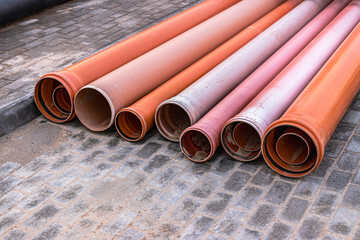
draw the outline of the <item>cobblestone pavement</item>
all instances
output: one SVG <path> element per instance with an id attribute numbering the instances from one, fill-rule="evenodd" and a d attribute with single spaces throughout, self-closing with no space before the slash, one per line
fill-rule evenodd
<path id="1" fill-rule="evenodd" d="M 114 128 L 102 133 L 95 133 L 86 129 L 76 120 L 62 125 L 51 123 L 43 117 L 38 117 L 27 125 L 42 125 L 41 129 L 58 128 L 65 132 L 67 140 L 24 165 L 14 162 L 7 162 L 0 166 L 0 238 L 6 239 L 218 239 L 360 239 L 360 94 L 358 94 L 327 146 L 323 162 L 315 172 L 301 179 L 291 179 L 282 177 L 269 169 L 262 159 L 247 164 L 230 159 L 222 150 L 218 151 L 213 159 L 205 163 L 196 163 L 186 160 L 176 143 L 167 142 L 154 128 L 140 143 L 130 143 L 120 138 Z M 75 1 L 52 9 L 0 30 L 1 48 L 1 81 L 8 84 L 0 90 L 7 99 L 27 90 L 31 93 L 33 80 L 26 80 L 50 71 L 62 68 L 108 44 L 125 36 L 118 28 L 135 30 L 147 24 L 145 19 L 139 20 L 140 16 L 147 16 L 153 22 L 195 1 L 143 1 L 121 1 L 120 8 L 115 8 L 116 1 L 95 1 Z M 11 35 L 23 40 L 23 44 L 11 39 Z M 72 33 L 72 37 L 64 38 L 61 33 Z M 155 5 L 164 9 L 160 13 Z"/>

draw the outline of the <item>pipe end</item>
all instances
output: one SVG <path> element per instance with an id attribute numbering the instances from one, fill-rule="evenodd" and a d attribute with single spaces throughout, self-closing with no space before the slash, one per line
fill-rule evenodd
<path id="1" fill-rule="evenodd" d="M 122 109 L 117 115 L 115 119 L 115 125 L 118 132 L 122 137 L 129 141 L 138 141 L 142 139 L 145 135 L 146 131 L 146 125 L 142 118 L 136 114 L 137 113 L 126 109 Z"/>
<path id="2" fill-rule="evenodd" d="M 212 143 L 208 136 L 200 131 L 193 129 L 187 129 L 181 134 L 180 141 L 180 145 L 181 149 L 185 155 L 186 157 L 195 162 L 204 162 L 210 160 L 213 155 L 214 155 L 215 149 L 215 148 Z"/>

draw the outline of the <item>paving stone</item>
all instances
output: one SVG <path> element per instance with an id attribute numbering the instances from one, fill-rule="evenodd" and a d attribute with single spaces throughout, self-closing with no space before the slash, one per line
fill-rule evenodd
<path id="1" fill-rule="evenodd" d="M 149 142 L 141 149 L 136 153 L 137 156 L 144 159 L 149 159 L 151 156 L 153 154 L 159 150 L 162 147 L 161 144 L 160 144 L 153 142 Z"/>
<path id="2" fill-rule="evenodd" d="M 338 194 L 322 191 L 317 198 L 314 203 L 310 211 L 319 215 L 329 217 L 334 210 L 339 199 L 339 198 Z"/>
<path id="3" fill-rule="evenodd" d="M 264 161 L 266 161 L 262 158 L 264 157 L 260 157 L 260 158 L 253 161 L 248 162 L 244 162 L 239 165 L 239 169 L 240 169 L 247 172 L 254 173 L 260 168 L 258 167 L 264 166 Z"/>
<path id="4" fill-rule="evenodd" d="M 160 153 L 166 155 L 173 157 L 180 153 L 181 151 L 179 144 L 174 142 L 171 142 L 162 149 Z"/>
<path id="5" fill-rule="evenodd" d="M 92 208 L 92 204 L 87 200 L 83 199 L 81 199 L 75 203 L 70 207 L 69 207 L 66 209 L 59 215 L 58 220 L 59 222 L 72 226 L 78 219 Z"/>
<path id="6" fill-rule="evenodd" d="M 269 232 L 265 238 L 267 240 L 276 240 L 289 239 L 292 233 L 293 229 L 293 227 L 289 225 L 285 224 L 281 222 L 277 222 L 273 224 Z"/>
<path id="7" fill-rule="evenodd" d="M 177 167 L 184 169 L 185 169 L 191 165 L 195 164 L 195 162 L 193 162 L 188 159 L 183 155 L 185 154 L 180 153 L 177 155 L 171 160 L 170 164 Z M 205 165 L 207 165 L 206 163 Z"/>
<path id="8" fill-rule="evenodd" d="M 79 142 L 83 140 L 87 137 L 87 133 L 83 131 L 79 132 L 75 134 L 70 136 L 71 139 L 76 140 L 76 142 Z"/>
<path id="9" fill-rule="evenodd" d="M 342 205 L 352 208 L 353 208 L 357 210 L 360 210 L 360 200 L 359 202 L 360 194 L 360 186 L 351 184 L 347 190 L 344 197 L 343 196 Z"/>
<path id="10" fill-rule="evenodd" d="M 165 202 L 169 205 L 173 205 L 179 201 L 187 191 L 189 188 L 190 187 L 186 184 L 182 182 L 176 182 L 172 184 L 165 190 L 160 199 Z"/>
<path id="11" fill-rule="evenodd" d="M 183 175 L 179 177 L 179 180 L 186 181 L 184 182 L 194 183 L 198 181 L 201 177 L 209 171 L 210 167 L 211 166 L 206 163 L 197 163 L 195 162 L 191 164 L 191 167 L 186 170 Z M 188 162 L 190 161 L 185 161 Z"/>
<path id="12" fill-rule="evenodd" d="M 211 194 L 217 187 L 220 183 L 220 182 L 217 178 L 208 176 L 203 179 L 203 181 L 199 184 L 197 184 L 197 186 L 191 193 L 193 196 L 201 198 L 208 198 Z"/>
<path id="13" fill-rule="evenodd" d="M 172 212 L 171 217 L 177 222 L 184 222 L 192 218 L 192 217 L 197 209 L 201 206 L 201 202 L 198 201 L 193 199 L 187 198 L 185 198 L 179 205 L 176 209 L 176 210 Z"/>
<path id="14" fill-rule="evenodd" d="M 35 191 L 47 182 L 53 177 L 53 174 L 46 171 L 41 171 L 29 178 L 27 178 L 27 180 L 23 182 L 18 186 L 17 185 L 16 189 L 29 193 L 30 193 Z"/>
<path id="15" fill-rule="evenodd" d="M 16 176 L 19 177 L 26 178 L 32 175 L 39 170 L 48 164 L 49 163 L 45 160 L 40 158 L 38 158 L 25 165 L 13 173 L 15 177 Z"/>
<path id="16" fill-rule="evenodd" d="M 214 223 L 215 221 L 214 219 L 204 216 L 197 216 L 184 231 L 182 234 L 181 239 L 201 239 Z"/>
<path id="17" fill-rule="evenodd" d="M 247 215 L 247 213 L 241 211 L 235 210 L 228 210 L 226 214 L 224 216 L 216 226 L 213 233 L 222 234 L 230 237 L 234 235 L 234 234 L 243 222 Z"/>
<path id="18" fill-rule="evenodd" d="M 62 225 L 56 224 L 53 223 L 48 226 L 42 231 L 33 238 L 33 240 L 46 240 L 55 239 L 60 233 L 63 227 Z"/>
<path id="19" fill-rule="evenodd" d="M 347 147 L 346 146 L 346 150 L 358 153 L 360 153 L 360 136 L 356 135 L 353 135 Z"/>
<path id="20" fill-rule="evenodd" d="M 222 176 L 227 176 L 232 169 L 239 163 L 233 159 L 225 158 L 219 161 L 211 172 L 217 175 Z"/>
<path id="21" fill-rule="evenodd" d="M 344 235 L 349 235 L 352 230 L 355 223 L 359 214 L 357 211 L 352 210 L 340 207 L 337 211 L 330 224 L 329 229 L 332 232 Z"/>
<path id="22" fill-rule="evenodd" d="M 311 176 L 324 177 L 330 172 L 329 170 L 332 166 L 334 164 L 334 160 L 324 157 L 318 168 L 314 170 L 314 171 L 311 175 Z"/>
<path id="23" fill-rule="evenodd" d="M 151 173 L 151 174 L 157 171 L 167 163 L 170 159 L 168 156 L 162 155 L 157 155 L 153 157 L 143 169 L 143 171 L 148 172 L 146 173 Z"/>
<path id="24" fill-rule="evenodd" d="M 354 235 L 354 240 L 356 239 L 356 240 L 360 239 L 360 228 L 358 227 Z"/>
<path id="25" fill-rule="evenodd" d="M 156 176 L 150 184 L 155 187 L 160 188 L 160 189 L 165 187 L 176 177 L 181 173 L 181 170 L 177 168 L 173 167 L 167 167 Z"/>
<path id="26" fill-rule="evenodd" d="M 286 199 L 289 194 L 292 190 L 293 189 L 293 185 L 289 183 L 279 181 L 275 181 L 274 185 L 270 188 L 269 192 L 265 195 L 265 200 L 268 202 L 279 205 L 283 203 Z"/>
<path id="27" fill-rule="evenodd" d="M 45 186 L 45 187 L 41 189 L 37 192 L 27 198 L 21 202 L 18 206 L 26 210 L 31 210 L 35 208 L 50 198 L 56 191 L 53 189 Z"/>
<path id="28" fill-rule="evenodd" d="M 11 173 L 15 170 L 19 168 L 21 165 L 18 163 L 11 162 L 7 162 L 3 164 L 0 168 L 0 179 L 4 178 L 7 175 Z"/>
<path id="29" fill-rule="evenodd" d="M 95 220 L 86 218 L 84 218 L 80 221 L 69 231 L 63 235 L 62 235 L 60 239 L 68 240 L 69 239 L 75 239 L 73 240 L 80 239 L 89 239 L 88 235 L 99 225 L 99 222 Z M 96 238 L 94 239 L 98 239 L 100 238 Z"/>
<path id="30" fill-rule="evenodd" d="M 360 168 L 358 168 L 355 175 L 352 180 L 352 183 L 356 184 L 360 184 Z"/>
<path id="31" fill-rule="evenodd" d="M 90 182 L 101 178 L 111 170 L 114 166 L 114 165 L 102 162 L 103 163 L 100 163 L 89 171 L 86 174 L 79 178 L 81 181 Z"/>
<path id="32" fill-rule="evenodd" d="M 101 228 L 101 231 L 111 236 L 112 236 L 119 232 L 128 226 L 133 219 L 138 215 L 136 212 L 128 210 L 120 210 L 114 218 L 113 220 L 106 224 Z"/>
<path id="33" fill-rule="evenodd" d="M 307 197 L 313 197 L 318 190 L 322 182 L 322 179 L 320 178 L 309 176 L 304 177 L 306 178 L 301 179 L 301 181 L 294 193 L 294 195 L 298 196 Z"/>
<path id="34" fill-rule="evenodd" d="M 47 222 L 55 216 L 58 212 L 62 210 L 62 208 L 58 206 L 51 204 L 47 204 L 38 211 L 36 212 L 30 217 L 22 223 L 23 226 L 29 229 L 34 230 L 38 229 Z"/>
<path id="35" fill-rule="evenodd" d="M 102 201 L 96 209 L 92 210 L 90 214 L 98 219 L 106 219 L 110 217 L 117 209 L 118 208 L 117 204 L 112 201 Z"/>
<path id="36" fill-rule="evenodd" d="M 349 109 L 346 113 L 342 120 L 340 121 L 343 123 L 358 125 L 357 124 L 360 118 L 360 112 L 358 111 L 356 111 Z"/>
<path id="37" fill-rule="evenodd" d="M 23 240 L 27 239 L 28 234 L 25 232 L 19 229 L 13 229 L 15 230 L 11 230 L 3 239 L 4 240 Z"/>
<path id="38" fill-rule="evenodd" d="M 256 240 L 261 239 L 262 233 L 258 231 L 250 229 L 242 229 L 240 233 L 236 236 L 235 240 L 245 240 L 243 239 L 250 240 Z"/>
<path id="39" fill-rule="evenodd" d="M 272 221 L 275 216 L 277 211 L 278 211 L 278 207 L 273 206 L 268 204 L 262 204 L 258 206 L 254 213 L 248 221 L 248 226 L 249 226 L 263 230 L 265 230 L 269 225 Z"/>
<path id="40" fill-rule="evenodd" d="M 341 140 L 346 141 L 348 140 L 352 133 L 354 129 L 354 126 L 348 125 L 341 123 L 337 126 L 337 127 L 335 131 L 332 136 L 332 138 Z"/>
<path id="41" fill-rule="evenodd" d="M 206 239 L 207 240 L 228 240 L 225 238 L 213 235 L 209 235 Z"/>
<path id="42" fill-rule="evenodd" d="M 66 186 L 72 182 L 75 179 L 81 175 L 86 171 L 82 169 L 77 167 L 71 166 L 48 183 L 51 186 L 59 188 L 62 188 Z"/>
<path id="43" fill-rule="evenodd" d="M 89 138 L 78 147 L 77 150 L 82 153 L 85 153 L 89 151 L 101 142 L 101 140 L 97 138 L 91 137 Z"/>
<path id="44" fill-rule="evenodd" d="M 271 185 L 275 177 L 275 172 L 268 167 L 266 166 L 262 167 L 259 172 L 255 175 L 251 181 L 252 184 L 264 187 Z"/>
<path id="45" fill-rule="evenodd" d="M 144 162 L 144 161 L 139 159 L 130 157 L 129 159 L 128 159 L 112 172 L 111 175 L 116 177 L 125 178 L 134 171 L 141 166 Z"/>
<path id="46" fill-rule="evenodd" d="M 236 173 L 235 171 L 225 183 L 223 188 L 229 191 L 232 191 L 237 192 L 241 190 L 249 180 L 251 177 L 252 176 L 248 173 L 237 171 Z"/>
<path id="47" fill-rule="evenodd" d="M 350 173 L 336 170 L 333 170 L 329 177 L 328 178 L 325 185 L 325 189 L 338 192 L 340 193 L 344 191 L 345 188 L 349 182 L 352 176 Z"/>
<path id="48" fill-rule="evenodd" d="M 7 177 L 1 181 L 0 182 L 0 195 L 2 195 L 4 194 L 16 186 L 23 181 L 22 180 L 22 179 L 17 178 L 12 176 L 9 176 Z"/>
<path id="49" fill-rule="evenodd" d="M 325 156 L 331 158 L 337 158 L 339 155 L 345 144 L 345 143 L 346 142 L 333 139 L 330 139 L 325 148 L 324 155 Z"/>
<path id="50" fill-rule="evenodd" d="M 2 214 L 7 210 L 12 207 L 16 204 L 22 199 L 24 198 L 24 194 L 21 193 L 16 191 L 10 191 L 10 192 L 4 195 L 0 198 L 0 214 Z"/>
<path id="51" fill-rule="evenodd" d="M 281 218 L 290 222 L 294 223 L 298 223 L 301 219 L 305 213 L 309 205 L 309 201 L 302 199 L 293 197 L 289 200 L 281 214 Z"/>
<path id="52" fill-rule="evenodd" d="M 85 185 L 82 183 L 78 182 L 71 185 L 65 189 L 58 195 L 54 198 L 54 201 L 56 201 L 59 203 L 63 204 L 67 204 L 75 199 L 84 191 L 85 191 Z"/>
<path id="53" fill-rule="evenodd" d="M 321 218 L 314 216 L 309 215 L 309 216 L 306 217 L 296 235 L 295 239 L 304 240 L 319 239 L 319 237 L 325 225 L 325 223 Z"/>
<path id="54" fill-rule="evenodd" d="M 145 239 L 145 235 L 144 233 L 134 229 L 128 228 L 119 236 L 118 240 L 127 240 L 136 239 L 141 240 Z"/>
<path id="55" fill-rule="evenodd" d="M 151 208 L 147 209 L 147 210 L 140 213 L 141 215 L 135 220 L 134 221 L 133 225 L 138 229 L 146 231 L 147 230 L 155 225 L 156 225 L 157 222 L 161 222 L 161 216 L 167 211 L 167 207 L 166 206 L 162 206 L 158 204 L 154 204 Z"/>
<path id="56" fill-rule="evenodd" d="M 121 147 L 108 157 L 107 156 L 106 160 L 113 163 L 119 163 L 123 161 L 135 151 L 137 149 L 133 146 L 129 145 L 122 145 Z"/>
<path id="57" fill-rule="evenodd" d="M 119 147 L 121 143 L 124 140 L 120 137 L 122 136 L 117 135 L 115 136 L 106 142 L 105 145 L 106 149 L 110 150 L 114 150 Z"/>
<path id="58" fill-rule="evenodd" d="M 149 188 L 145 187 L 144 189 L 140 190 L 140 192 L 133 197 L 133 200 L 128 203 L 128 206 L 132 208 L 132 209 L 143 210 L 150 206 L 154 198 L 158 196 L 161 192 L 158 190 L 153 188 Z"/>
<path id="59" fill-rule="evenodd" d="M 15 224 L 18 222 L 24 217 L 25 213 L 20 211 L 21 210 L 14 209 L 12 209 L 0 217 L 0 235 L 1 235 L 9 229 Z"/>
<path id="60" fill-rule="evenodd" d="M 341 170 L 350 172 L 354 172 L 358 164 L 360 156 L 359 154 L 350 153 L 348 152 L 344 152 L 341 156 L 336 166 Z"/>
<path id="61" fill-rule="evenodd" d="M 82 167 L 87 168 L 93 167 L 96 163 L 103 159 L 103 157 L 105 154 L 106 153 L 102 150 L 96 150 L 91 153 L 87 155 L 75 164 Z"/>
<path id="62" fill-rule="evenodd" d="M 209 215 L 213 216 L 217 216 L 221 214 L 226 208 L 229 203 L 233 197 L 232 195 L 225 193 L 219 192 L 211 198 L 207 204 L 205 206 L 203 210 L 203 212 Z"/>
<path id="63" fill-rule="evenodd" d="M 65 168 L 69 166 L 69 164 L 73 162 L 76 156 L 68 154 L 63 156 L 57 160 L 52 164 L 48 167 L 48 170 L 56 172 L 62 171 Z"/>
<path id="64" fill-rule="evenodd" d="M 264 193 L 264 190 L 260 189 L 256 187 L 251 186 L 247 186 L 241 193 L 236 201 L 235 200 L 234 206 L 239 207 L 246 210 L 250 210 L 255 206 L 257 202 Z"/>
<path id="65" fill-rule="evenodd" d="M 321 239 L 326 240 L 342 240 L 342 238 L 334 235 L 329 234 L 325 234 L 323 238 Z"/>

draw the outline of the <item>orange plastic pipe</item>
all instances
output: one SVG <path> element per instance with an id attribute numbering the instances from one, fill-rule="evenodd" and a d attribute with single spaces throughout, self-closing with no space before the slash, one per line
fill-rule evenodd
<path id="1" fill-rule="evenodd" d="M 117 130 L 121 136 L 130 141 L 137 141 L 143 138 L 145 135 L 155 124 L 154 120 L 156 109 L 160 103 L 171 97 L 176 95 L 225 59 L 275 22 L 292 9 L 299 4 L 303 0 L 289 0 L 273 10 L 269 13 L 254 23 L 201 59 L 159 87 L 135 103 L 128 107 L 121 109 L 117 114 L 115 120 L 115 125 Z"/>
<path id="2" fill-rule="evenodd" d="M 44 75 L 36 84 L 34 93 L 35 101 L 37 106 L 44 116 L 53 121 L 59 123 L 71 120 L 75 115 L 73 104 L 74 97 L 80 88 L 123 65 L 154 48 L 184 32 L 215 15 L 241 0 L 207 0 L 199 4 L 160 23 L 104 50 L 65 69 Z M 63 89 L 54 94 L 55 90 L 59 85 Z M 52 100 L 55 95 L 55 101 Z"/>
<path id="3" fill-rule="evenodd" d="M 99 131 L 104 130 L 110 127 L 114 121 L 115 115 L 121 108 L 128 106 L 184 69 L 236 34 L 250 24 L 267 13 L 280 4 L 283 0 L 269 0 L 265 2 L 261 0 L 243 0 L 213 17 L 167 42 L 130 62 L 84 87 L 78 92 L 75 98 L 75 111 L 80 121 L 88 128 L 95 131 Z"/>
<path id="4" fill-rule="evenodd" d="M 312 172 L 318 167 L 322 160 L 325 147 L 335 129 L 360 88 L 360 23 L 357 26 L 321 70 L 315 77 L 281 118 L 270 125 L 263 138 L 263 155 L 266 162 L 271 168 L 282 175 L 289 177 L 302 177 Z M 292 160 L 294 154 L 303 152 L 300 148 L 309 143 L 315 147 L 301 164 L 289 164 Z M 283 140 L 287 142 L 282 147 L 280 142 L 282 138 L 286 138 L 285 131 L 292 133 L 292 137 Z M 305 165 L 309 167 L 299 172 L 298 169 Z M 309 140 L 301 138 L 297 132 L 306 136 Z M 285 159 L 279 158 L 279 152 L 283 154 Z M 275 145 L 279 145 L 277 150 Z"/>
<path id="5" fill-rule="evenodd" d="M 227 136 L 226 132 L 233 132 L 227 127 L 225 132 L 221 132 L 227 121 L 242 110 L 268 83 L 272 81 L 277 74 L 308 45 L 318 33 L 325 28 L 328 23 L 352 0 L 334 0 L 314 18 L 308 23 L 258 68 L 205 115 L 197 122 L 183 131 L 180 137 L 180 145 L 183 152 L 191 161 L 202 162 L 209 160 L 214 154 L 220 143 L 220 138 L 227 153 L 236 159 L 240 156 L 242 161 L 246 156 L 251 159 L 257 153 L 247 155 L 246 151 L 241 151 L 240 144 L 235 144 L 231 136 Z M 260 144 L 255 141 L 247 146 L 253 151 L 260 152 Z M 234 135 L 239 135 L 238 131 L 234 131 Z M 235 128 L 235 130 L 240 130 L 240 128 Z"/>

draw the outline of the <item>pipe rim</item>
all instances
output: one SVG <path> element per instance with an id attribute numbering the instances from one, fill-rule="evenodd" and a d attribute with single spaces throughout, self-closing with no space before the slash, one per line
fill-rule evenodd
<path id="1" fill-rule="evenodd" d="M 111 99 L 105 91 L 98 87 L 93 85 L 87 85 L 79 90 L 75 96 L 74 104 L 74 108 L 77 116 L 79 120 L 84 126 L 93 131 L 103 131 L 111 127 L 114 122 L 115 114 L 115 109 L 114 104 L 113 104 Z M 107 103 L 106 107 L 109 109 L 105 109 L 105 107 L 100 107 L 103 109 L 97 108 L 94 109 L 99 110 L 106 110 L 110 111 L 110 113 L 106 119 L 101 122 L 103 123 L 99 124 L 95 123 L 89 116 L 89 112 L 87 111 L 83 111 L 83 107 L 79 106 L 82 104 L 81 101 L 84 96 L 81 95 L 85 95 L 86 91 L 92 91 L 99 96 L 103 98 L 102 101 Z M 97 113 L 96 116 L 102 115 Z M 92 106 L 88 106 L 88 108 L 91 107 L 92 109 Z"/>
<path id="2" fill-rule="evenodd" d="M 175 142 L 179 142 L 181 134 L 186 128 L 190 127 L 193 123 L 191 115 L 187 108 L 181 104 L 177 102 L 171 101 L 168 100 L 160 104 L 156 110 L 155 117 L 155 124 L 158 130 L 161 134 L 162 136 L 171 141 Z M 178 125 L 172 122 L 168 123 L 166 120 L 172 118 L 169 115 L 168 109 L 166 109 L 171 107 L 173 107 L 177 108 L 182 111 L 186 119 L 185 120 L 185 124 L 177 130 L 172 130 L 175 129 L 168 125 Z M 171 131 L 167 130 L 171 128 L 172 128 Z M 172 117 L 173 119 L 177 119 L 173 117 Z"/>
<path id="3" fill-rule="evenodd" d="M 138 112 L 132 109 L 126 108 L 121 110 L 117 113 L 117 114 L 115 118 L 115 126 L 117 130 L 118 133 L 125 139 L 129 141 L 138 141 L 142 139 L 145 135 L 147 131 L 146 121 L 143 118 Z M 127 124 L 126 117 L 130 114 L 134 117 L 139 121 L 141 127 L 140 134 L 139 134 L 134 133 L 137 135 L 132 137 L 128 134 L 125 132 L 132 129 L 130 128 L 134 129 L 134 127 Z"/>

